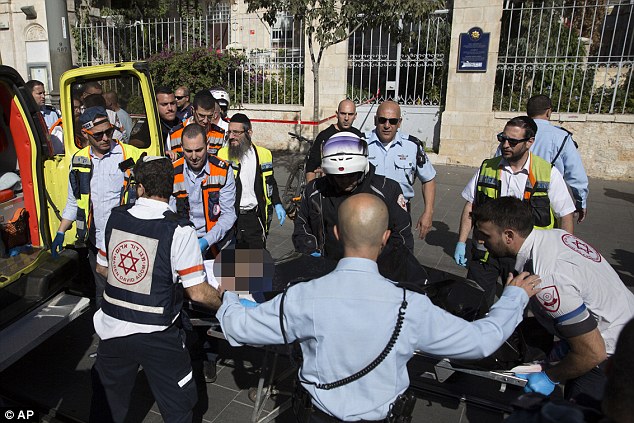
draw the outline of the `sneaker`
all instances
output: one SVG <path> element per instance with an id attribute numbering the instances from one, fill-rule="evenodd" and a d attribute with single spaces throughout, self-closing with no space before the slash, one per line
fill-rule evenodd
<path id="1" fill-rule="evenodd" d="M 217 380 L 216 363 L 217 362 L 204 361 L 204 370 L 203 368 L 206 383 L 213 383 Z"/>

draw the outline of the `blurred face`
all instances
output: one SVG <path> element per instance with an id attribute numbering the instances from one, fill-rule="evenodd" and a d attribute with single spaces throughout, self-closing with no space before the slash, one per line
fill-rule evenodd
<path id="1" fill-rule="evenodd" d="M 387 102 L 381 104 L 377 110 L 377 114 L 375 116 L 375 124 L 377 136 L 382 143 L 387 144 L 393 140 L 401 123 L 401 113 L 398 104 Z"/>
<path id="2" fill-rule="evenodd" d="M 340 103 L 337 113 L 337 125 L 340 130 L 345 130 L 349 129 L 352 125 L 356 117 L 356 107 L 352 101 L 344 101 Z"/>
<path id="3" fill-rule="evenodd" d="M 214 122 L 217 117 L 216 109 L 204 109 L 198 106 L 194 111 L 194 116 L 196 123 L 204 127 L 208 130 L 211 126 L 211 123 Z"/>
<path id="4" fill-rule="evenodd" d="M 523 128 L 511 126 L 506 126 L 499 138 L 501 140 L 500 145 L 500 149 L 503 157 L 510 163 L 516 163 L 526 159 L 530 147 L 534 141 L 534 137 L 528 138 L 525 137 L 525 131 Z"/>
<path id="5" fill-rule="evenodd" d="M 95 126 L 89 130 L 83 128 L 82 130 L 94 152 L 99 155 L 102 155 L 111 150 L 112 136 L 114 131 L 114 127 L 110 123 L 107 117 L 103 117 L 99 116 L 94 120 Z"/>
<path id="6" fill-rule="evenodd" d="M 207 148 L 206 141 L 202 135 L 200 135 L 194 138 L 183 137 L 182 141 L 182 145 L 185 161 L 191 170 L 198 173 L 205 165 L 207 160 Z"/>
<path id="7" fill-rule="evenodd" d="M 73 115 L 74 119 L 77 119 L 80 115 L 82 112 L 82 105 L 81 101 L 77 99 L 73 99 Z"/>
<path id="8" fill-rule="evenodd" d="M 37 105 L 41 107 L 45 105 L 45 90 L 43 85 L 36 85 L 32 91 L 32 95 Z"/>
<path id="9" fill-rule="evenodd" d="M 176 100 L 174 94 L 166 94 L 162 93 L 156 95 L 157 103 L 158 110 L 160 118 L 168 122 L 175 120 L 176 116 Z"/>
<path id="10" fill-rule="evenodd" d="M 489 252 L 491 254 L 496 257 L 501 257 L 512 256 L 513 253 L 508 245 L 505 241 L 506 237 L 502 229 L 491 222 L 476 222 L 478 242 L 483 243 Z"/>
<path id="11" fill-rule="evenodd" d="M 177 105 L 177 106 L 179 110 L 186 106 L 189 102 L 189 93 L 187 92 L 183 89 L 177 89 L 175 92 L 175 97 Z"/>

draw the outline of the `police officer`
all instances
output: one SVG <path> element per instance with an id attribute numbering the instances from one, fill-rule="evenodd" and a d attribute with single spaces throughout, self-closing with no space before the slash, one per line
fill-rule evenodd
<path id="1" fill-rule="evenodd" d="M 297 217 L 294 222 L 293 243 L 296 251 L 338 261 L 343 255 L 343 247 L 334 234 L 334 228 L 337 223 L 337 211 L 341 203 L 349 196 L 360 193 L 371 193 L 380 197 L 386 202 L 389 212 L 389 228 L 391 232 L 384 255 L 391 251 L 409 252 L 413 251 L 413 239 L 411 229 L 411 222 L 401 190 L 396 182 L 383 176 L 376 175 L 374 166 L 368 163 L 367 143 L 352 132 L 338 132 L 323 144 L 321 167 L 327 177 L 312 180 L 305 188 Z"/>
<path id="2" fill-rule="evenodd" d="M 534 230 L 534 219 L 532 210 L 527 204 L 516 198 L 503 197 L 488 202 L 473 211 L 472 218 L 478 230 L 478 235 L 491 255 L 516 257 L 515 270 L 535 273 L 541 277 L 541 291 L 529 303 L 530 309 L 541 324 L 553 334 L 566 342 L 570 351 L 560 350 L 558 363 L 545 367 L 542 372 L 527 375 L 527 390 L 549 395 L 558 383 L 565 383 L 565 398 L 573 398 L 583 392 L 599 400 L 602 398 L 605 381 L 603 366 L 607 357 L 613 353 L 621 329 L 634 315 L 634 296 L 599 252 L 584 241 L 562 230 Z"/>
<path id="3" fill-rule="evenodd" d="M 183 294 L 214 309 L 220 306 L 219 293 L 207 283 L 195 231 L 188 220 L 179 217 L 168 208 L 168 200 L 172 192 L 173 170 L 171 162 L 166 157 L 144 157 L 134 168 L 138 201 L 132 206 L 117 207 L 113 210 L 106 227 L 107 261 L 107 284 L 102 305 L 93 317 L 94 327 L 100 339 L 93 371 L 93 400 L 91 410 L 91 421 L 122 422 L 126 419 L 138 369 L 142 366 L 164 421 L 173 422 L 191 422 L 196 395 L 196 389 L 189 357 L 180 323 Z"/>
<path id="4" fill-rule="evenodd" d="M 336 114 L 337 122 L 331 125 L 319 133 L 311 147 L 305 169 L 307 183 L 316 177 L 318 172 L 320 172 L 321 158 L 321 150 L 324 142 L 328 140 L 333 135 L 341 131 L 351 132 L 363 139 L 363 134 L 356 128 L 352 126 L 357 115 L 355 103 L 348 99 L 344 99 L 339 103 Z"/>
<path id="5" fill-rule="evenodd" d="M 233 115 L 228 128 L 228 145 L 220 150 L 218 157 L 230 162 L 236 181 L 236 212 L 238 216 L 236 224 L 236 244 L 238 248 L 259 249 L 266 249 L 266 240 L 272 218 L 273 207 L 281 226 L 286 218 L 286 213 L 282 205 L 273 172 L 273 165 L 271 152 L 267 149 L 254 144 L 252 140 L 252 128 L 250 119 L 241 112 Z"/>
<path id="6" fill-rule="evenodd" d="M 198 236 L 201 254 L 212 257 L 230 241 L 233 235 L 232 229 L 236 219 L 236 215 L 234 207 L 236 195 L 236 188 L 233 174 L 228 163 L 208 153 L 204 127 L 197 125 L 188 125 L 182 131 L 182 144 L 184 156 L 174 162 L 174 183 L 173 196 L 170 200 L 170 205 L 180 216 L 188 219 L 193 223 Z"/>
<path id="7" fill-rule="evenodd" d="M 88 108 L 78 118 L 82 135 L 88 141 L 88 145 L 73 155 L 70 169 L 67 201 L 57 233 L 52 245 L 52 251 L 54 255 L 61 250 L 66 232 L 75 221 L 78 244 L 87 243 L 89 261 L 95 277 L 96 291 L 96 304 L 100 305 L 106 281 L 102 274 L 106 263 L 104 230 L 112 209 L 119 205 L 125 204 L 129 201 L 130 173 L 132 167 L 141 154 L 141 150 L 112 138 L 115 128 L 110 122 L 105 108 L 98 106 Z"/>
<path id="8" fill-rule="evenodd" d="M 535 120 L 538 130 L 531 151 L 536 155 L 553 164 L 563 176 L 565 181 L 571 189 L 575 203 L 579 223 L 584 220 L 587 212 L 588 178 L 571 133 L 563 128 L 552 125 L 549 121 L 552 114 L 552 107 L 551 100 L 548 96 L 541 94 L 529 98 L 527 105 L 527 115 Z"/>
<path id="9" fill-rule="evenodd" d="M 176 114 L 178 118 L 182 121 L 189 119 L 193 114 L 193 110 L 192 105 L 190 102 L 190 93 L 189 89 L 185 86 L 180 86 L 175 89 L 175 97 L 177 105 L 177 110 Z"/>
<path id="10" fill-rule="evenodd" d="M 477 234 L 474 234 L 472 245 L 472 259 L 467 262 L 466 255 L 466 242 L 472 227 L 470 212 L 490 200 L 502 196 L 511 196 L 523 199 L 531 204 L 534 211 L 536 227 L 548 229 L 554 226 L 558 217 L 560 227 L 572 234 L 573 228 L 572 214 L 575 209 L 562 176 L 556 168 L 544 160 L 530 152 L 530 147 L 534 143 L 537 127 L 533 120 L 525 116 L 520 116 L 507 121 L 503 132 L 497 135 L 502 155 L 485 161 L 471 179 L 462 192 L 462 196 L 466 201 L 461 217 L 458 242 L 455 249 L 454 258 L 457 264 L 468 267 L 467 278 L 475 280 L 485 291 L 485 297 L 489 306 L 494 300 L 496 283 L 499 276 L 503 278 L 513 269 L 514 259 L 506 257 L 490 257 L 481 243 L 477 241 Z"/>
<path id="11" fill-rule="evenodd" d="M 208 90 L 201 90 L 195 94 L 193 102 L 193 115 L 173 129 L 167 140 L 167 149 L 174 151 L 179 155 L 182 154 L 182 137 L 183 129 L 192 123 L 196 123 L 205 129 L 209 155 L 216 155 L 224 143 L 225 131 L 214 123 L 218 117 L 215 100 Z"/>
<path id="12" fill-rule="evenodd" d="M 374 194 L 362 193 L 347 198 L 341 205 L 335 234 L 343 245 L 344 255 L 333 272 L 321 278 L 291 286 L 284 293 L 254 308 L 244 308 L 235 293 L 225 291 L 223 303 L 217 314 L 225 336 L 231 345 L 256 344 L 281 344 L 299 341 L 304 357 L 298 374 L 301 387 L 311 395 L 305 404 L 293 408 L 313 414 L 309 417 L 298 415 L 301 422 L 384 421 L 390 412 L 391 406 L 409 385 L 407 363 L 417 349 L 441 357 L 478 358 L 491 354 L 505 341 L 522 318 L 522 309 L 536 290 L 531 289 L 537 277 L 523 273 L 509 282 L 501 299 L 484 320 L 467 322 L 434 306 L 427 297 L 398 287 L 391 281 L 378 274 L 376 259 L 390 237 L 388 209 L 384 201 Z"/>
<path id="13" fill-rule="evenodd" d="M 425 209 L 419 218 L 414 229 L 418 231 L 419 238 L 423 239 L 432 227 L 432 222 L 435 199 L 436 184 L 435 180 L 436 172 L 425 152 L 422 142 L 416 138 L 399 130 L 402 121 L 400 107 L 395 101 L 385 101 L 378 107 L 375 117 L 375 129 L 366 134 L 369 152 L 369 161 L 376 166 L 376 173 L 397 181 L 400 185 L 407 203 L 408 212 L 411 208 L 411 201 L 414 196 L 413 186 L 417 177 L 422 183 L 422 193 Z"/>

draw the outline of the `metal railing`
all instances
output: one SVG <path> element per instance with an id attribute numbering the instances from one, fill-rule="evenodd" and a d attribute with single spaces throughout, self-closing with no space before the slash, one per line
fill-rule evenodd
<path id="1" fill-rule="evenodd" d="M 192 18 L 168 19 L 159 19 L 147 21 L 123 22 L 113 18 L 96 19 L 88 25 L 79 25 L 74 28 L 78 65 L 90 65 L 128 61 L 146 60 L 155 55 L 204 48 L 218 52 L 230 51 L 239 58 L 240 65 L 229 72 L 224 79 L 229 89 L 235 93 L 235 102 L 267 104 L 301 104 L 303 100 L 303 78 L 304 68 L 303 27 L 290 16 L 281 15 L 272 28 L 256 17 L 246 16 L 232 17 L 226 8 L 211 15 Z"/>
<path id="2" fill-rule="evenodd" d="M 503 10 L 502 26 L 496 80 L 496 90 L 493 106 L 494 110 L 511 111 L 525 110 L 526 102 L 531 95 L 544 94 L 551 96 L 554 111 L 565 113 L 598 113 L 617 114 L 634 113 L 634 84 L 632 72 L 634 64 L 634 0 L 550 0 L 522 2 L 507 0 Z"/>
<path id="3" fill-rule="evenodd" d="M 447 64 L 451 32 L 451 26 L 447 19 L 447 10 L 441 10 L 431 15 L 426 21 L 418 23 L 406 23 L 403 27 L 410 34 L 408 42 L 398 43 L 380 28 L 354 33 L 348 41 L 348 96 L 356 102 L 362 103 L 378 95 L 379 100 L 394 99 L 403 104 L 418 105 L 444 105 Z"/>

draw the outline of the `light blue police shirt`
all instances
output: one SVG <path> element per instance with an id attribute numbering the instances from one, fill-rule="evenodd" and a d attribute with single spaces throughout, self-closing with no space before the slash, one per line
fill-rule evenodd
<path id="1" fill-rule="evenodd" d="M 290 287 L 284 301 L 284 326 L 289 343 L 299 339 L 304 358 L 299 376 L 317 408 L 344 421 L 385 419 L 390 405 L 409 385 L 407 363 L 416 350 L 443 357 L 474 359 L 490 355 L 508 338 L 522 319 L 523 310 L 529 300 L 523 288 L 507 287 L 499 301 L 494 304 L 486 318 L 473 322 L 467 322 L 433 305 L 426 296 L 407 291 L 406 298 L 408 303 L 401 332 L 394 347 L 385 360 L 370 372 L 359 379 L 344 386 L 329 390 L 318 389 L 307 382 L 330 383 L 349 376 L 361 370 L 381 353 L 390 339 L 395 326 L 404 291 L 380 275 L 375 261 L 361 258 L 342 258 L 334 271 L 324 277 Z M 226 338 L 232 346 L 283 344 L 279 315 L 281 295 L 252 309 L 241 306 L 237 294 L 226 291 L 222 305 L 216 314 Z"/>
<path id="2" fill-rule="evenodd" d="M 422 166 L 417 166 L 417 158 L 418 145 L 409 139 L 409 134 L 402 132 L 398 130 L 394 139 L 387 150 L 378 137 L 375 130 L 366 133 L 366 138 L 368 143 L 369 155 L 369 160 L 376 168 L 376 174 L 385 176 L 396 181 L 400 184 L 402 190 L 405 198 L 409 201 L 414 197 L 415 193 L 413 187 L 416 177 L 423 183 L 428 182 L 435 178 L 436 172 L 431 162 L 425 153 L 425 164 Z"/>
<path id="3" fill-rule="evenodd" d="M 567 184 L 571 189 L 575 200 L 576 209 L 585 208 L 588 194 L 588 178 L 579 153 L 573 142 L 572 136 L 569 137 L 554 165 L 562 174 Z M 550 162 L 554 159 L 565 138 L 569 135 L 566 131 L 552 125 L 549 121 L 540 119 L 535 119 L 538 129 L 535 140 L 530 150 L 535 154 Z"/>

